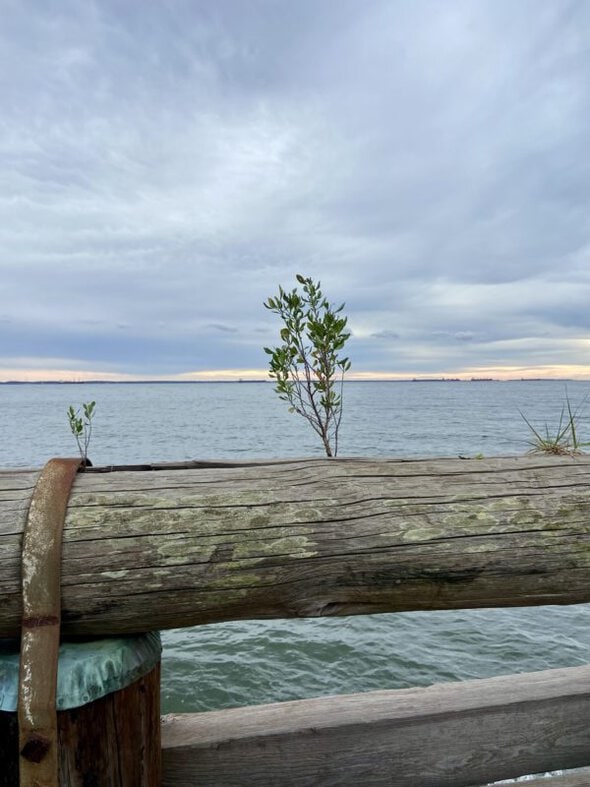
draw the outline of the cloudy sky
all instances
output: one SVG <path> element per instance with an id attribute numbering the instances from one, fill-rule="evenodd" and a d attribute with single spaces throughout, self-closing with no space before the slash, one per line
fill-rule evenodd
<path id="1" fill-rule="evenodd" d="M 345 302 L 352 335 L 347 349 L 357 375 L 590 376 L 590 3 L 578 0 L 0 0 L 0 380 L 46 378 L 265 376 L 264 346 L 277 341 L 278 320 L 261 305 L 280 285 L 291 287 L 298 272 L 320 279 L 330 301 Z"/>

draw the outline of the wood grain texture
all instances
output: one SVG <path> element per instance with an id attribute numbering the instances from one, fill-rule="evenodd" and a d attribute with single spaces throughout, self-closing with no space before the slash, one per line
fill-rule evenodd
<path id="1" fill-rule="evenodd" d="M 100 699 L 77 708 L 57 712 L 59 745 L 58 754 L 60 787 L 161 787 L 160 683 L 160 664 L 133 684 Z M 0 712 L 0 787 L 14 787 L 19 784 L 18 769 L 18 733 L 16 713 Z"/>
<path id="2" fill-rule="evenodd" d="M 254 784 L 258 787 L 357 787 L 364 784 L 403 787 L 467 787 L 526 774 L 590 765 L 590 667 L 579 667 L 396 691 L 382 691 L 204 713 L 166 716 L 163 725 L 163 787 L 247 787 Z"/>
<path id="3" fill-rule="evenodd" d="M 415 460 L 326 459 L 232 464 L 215 463 L 195 468 L 81 473 L 76 480 L 66 515 L 62 570 L 62 628 L 65 634 L 103 635 L 171 628 L 235 619 L 361 614 L 380 612 L 590 602 L 590 457 L 552 458 L 529 456 L 483 460 Z M 0 636 L 17 636 L 20 612 L 19 562 L 22 527 L 36 472 L 0 472 Z"/>

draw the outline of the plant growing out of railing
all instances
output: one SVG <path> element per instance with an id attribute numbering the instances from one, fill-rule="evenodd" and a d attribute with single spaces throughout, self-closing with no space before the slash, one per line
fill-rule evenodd
<path id="1" fill-rule="evenodd" d="M 582 408 L 586 404 L 588 397 L 584 397 L 579 407 L 573 408 L 566 390 L 565 403 L 562 407 L 557 426 L 552 429 L 545 422 L 544 429 L 540 431 L 534 427 L 524 414 L 520 411 L 521 416 L 531 432 L 529 442 L 531 446 L 530 453 L 541 453 L 557 455 L 574 455 L 582 453 L 582 449 L 590 445 L 590 443 L 580 441 L 578 425 Z"/>
<path id="2" fill-rule="evenodd" d="M 80 409 L 76 410 L 70 405 L 67 411 L 67 415 L 70 429 L 76 441 L 81 458 L 84 466 L 91 466 L 91 462 L 88 458 L 88 449 L 92 434 L 92 422 L 95 412 L 96 402 L 93 401 L 82 404 L 82 415 L 80 415 Z"/>
<path id="3" fill-rule="evenodd" d="M 323 296 L 319 281 L 315 282 L 310 278 L 297 274 L 296 278 L 301 287 L 301 292 L 296 288 L 286 292 L 281 286 L 277 295 L 269 298 L 263 305 L 282 319 L 283 325 L 280 331 L 281 345 L 273 348 L 264 347 L 264 351 L 269 355 L 269 375 L 276 381 L 275 390 L 279 397 L 289 404 L 289 410 L 303 416 L 322 440 L 327 457 L 337 456 L 338 437 L 342 414 L 343 378 L 351 365 L 349 359 L 339 355 L 350 335 L 346 328 L 348 318 L 342 315 L 344 304 L 336 308 Z"/>

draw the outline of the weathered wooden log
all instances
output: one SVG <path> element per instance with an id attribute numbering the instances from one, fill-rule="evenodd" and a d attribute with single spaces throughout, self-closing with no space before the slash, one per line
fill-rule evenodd
<path id="1" fill-rule="evenodd" d="M 392 691 L 382 691 L 166 717 L 162 733 L 163 757 L 163 787 L 239 787 L 284 785 L 288 787 L 356 787 L 360 785 L 410 787 L 466 787 L 533 773 L 590 765 L 590 666 Z M 564 785 L 589 785 L 588 774 L 570 776 Z"/>
<path id="2" fill-rule="evenodd" d="M 102 635 L 179 627 L 235 619 L 360 614 L 397 611 L 590 602 L 590 457 L 529 457 L 480 460 L 381 460 L 349 459 L 227 464 L 177 469 L 101 472 L 85 471 L 75 482 L 66 516 L 62 571 L 62 627 L 65 634 Z M 0 636 L 17 636 L 20 616 L 19 560 L 22 528 L 37 471 L 0 472 Z"/>

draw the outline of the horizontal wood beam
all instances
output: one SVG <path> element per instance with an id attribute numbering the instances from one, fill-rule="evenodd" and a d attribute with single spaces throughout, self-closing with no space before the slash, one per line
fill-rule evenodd
<path id="1" fill-rule="evenodd" d="M 288 787 L 377 785 L 403 787 L 465 787 L 533 773 L 590 765 L 590 667 L 586 666 L 404 690 L 375 692 L 193 714 L 166 716 L 162 731 L 163 759 L 163 787 L 187 787 L 194 784 L 214 787 L 273 787 L 280 784 Z"/>
<path id="2" fill-rule="evenodd" d="M 86 472 L 78 476 L 71 495 L 65 523 L 62 570 L 62 627 L 65 634 L 98 635 L 180 627 L 236 619 L 345 615 L 397 611 L 590 602 L 590 456 L 555 458 L 529 456 L 521 458 L 416 460 L 326 459 L 276 462 L 208 463 L 191 467 Z M 37 471 L 4 471 L 0 473 L 0 636 L 17 636 L 20 616 L 20 550 L 23 525 Z"/>

